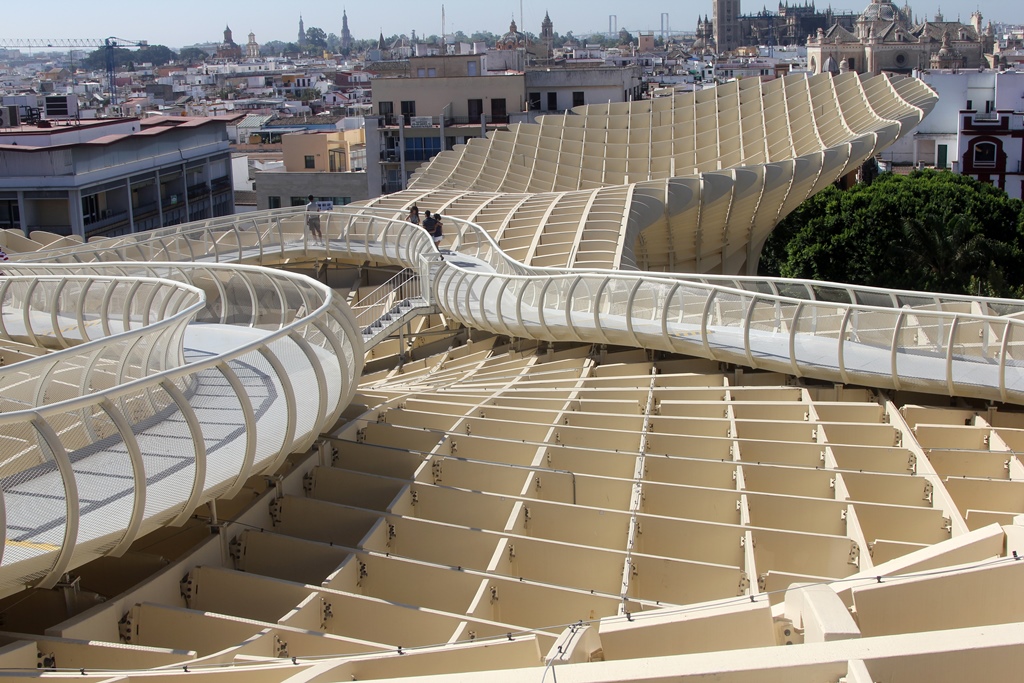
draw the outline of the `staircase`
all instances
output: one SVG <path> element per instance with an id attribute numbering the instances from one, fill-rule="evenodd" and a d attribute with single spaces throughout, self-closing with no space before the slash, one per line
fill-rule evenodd
<path id="1" fill-rule="evenodd" d="M 417 316 L 437 313 L 441 310 L 425 298 L 420 274 L 414 269 L 404 269 L 364 298 L 360 304 L 353 307 L 362 333 L 365 348 L 370 348 L 387 337 Z M 429 292 L 429 285 L 425 290 Z"/>

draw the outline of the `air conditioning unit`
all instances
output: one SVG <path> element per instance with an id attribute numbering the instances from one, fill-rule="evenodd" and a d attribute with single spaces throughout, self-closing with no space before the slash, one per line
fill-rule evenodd
<path id="1" fill-rule="evenodd" d="M 2 106 L 0 109 L 0 128 L 14 127 L 20 125 L 19 110 L 17 106 Z"/>

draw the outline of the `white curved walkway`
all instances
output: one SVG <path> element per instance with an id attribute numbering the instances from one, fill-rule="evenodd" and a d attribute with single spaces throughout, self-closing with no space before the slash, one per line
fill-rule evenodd
<path id="1" fill-rule="evenodd" d="M 474 328 L 532 339 L 616 344 L 664 350 L 843 383 L 1024 402 L 1022 302 L 889 291 L 810 282 L 531 268 L 509 259 L 482 229 L 469 222 L 451 220 L 450 252 L 442 261 L 424 231 L 385 211 L 354 207 L 331 213 L 324 222 L 327 244 L 314 246 L 304 237 L 302 210 L 280 210 L 227 218 L 75 249 L 37 254 L 35 264 L 12 264 L 1 291 L 4 333 L 10 339 L 70 348 L 0 371 L 5 408 L 0 427 L 9 454 L 0 466 L 6 533 L 0 591 L 10 593 L 33 581 L 52 586 L 65 570 L 102 554 L 122 552 L 140 534 L 187 517 L 197 505 L 235 490 L 251 474 L 274 469 L 286 454 L 308 446 L 323 427 L 334 420 L 353 395 L 362 360 L 362 339 L 352 314 L 338 305 L 329 289 L 308 279 L 240 264 L 246 262 L 269 265 L 300 256 L 371 260 L 418 268 L 425 297 L 448 316 Z M 194 263 L 132 264 L 131 258 L 189 260 Z"/>
<path id="2" fill-rule="evenodd" d="M 333 423 L 352 398 L 363 361 L 362 339 L 350 310 L 337 302 L 329 288 L 299 276 L 245 266 L 178 264 L 172 267 L 128 264 L 90 266 L 14 266 L 0 285 L 1 321 L 5 338 L 38 346 L 67 348 L 0 369 L 4 413 L 0 418 L 4 457 L 0 465 L 5 541 L 0 569 L 0 594 L 13 593 L 31 583 L 51 587 L 65 571 L 104 554 L 121 554 L 141 534 L 186 520 L 199 504 L 236 493 L 251 475 L 275 470 L 287 454 L 308 447 L 325 426 Z"/>

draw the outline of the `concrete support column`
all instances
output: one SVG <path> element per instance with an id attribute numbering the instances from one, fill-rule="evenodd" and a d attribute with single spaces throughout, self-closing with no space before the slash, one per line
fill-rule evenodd
<path id="1" fill-rule="evenodd" d="M 27 238 L 29 232 L 28 227 L 26 207 L 24 192 L 18 190 L 17 195 L 19 217 L 19 227 Z"/>
<path id="2" fill-rule="evenodd" d="M 131 233 L 138 232 L 134 220 L 134 211 L 132 194 L 131 177 L 125 179 L 125 184 L 127 196 L 127 208 L 129 224 Z"/>
<path id="3" fill-rule="evenodd" d="M 165 225 L 162 198 L 162 194 L 161 175 L 159 169 L 155 173 L 155 189 L 158 208 L 159 222 L 159 226 L 162 227 Z"/>
<path id="4" fill-rule="evenodd" d="M 84 221 L 82 213 L 82 197 L 81 190 L 68 190 L 68 213 L 71 232 L 72 234 L 81 236 L 84 240 L 85 236 L 84 227 Z"/>
<path id="5" fill-rule="evenodd" d="M 185 161 L 180 166 L 181 170 L 183 191 L 185 208 L 185 217 L 183 222 L 187 222 L 191 221 L 189 194 L 189 188 L 187 170 Z"/>
<path id="6" fill-rule="evenodd" d="M 400 170 L 403 190 L 407 189 L 407 175 L 406 166 L 405 143 L 405 133 L 404 114 L 401 114 L 399 121 L 399 150 Z"/>

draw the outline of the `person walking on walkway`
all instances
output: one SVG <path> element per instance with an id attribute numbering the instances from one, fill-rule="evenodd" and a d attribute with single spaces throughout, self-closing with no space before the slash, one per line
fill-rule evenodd
<path id="1" fill-rule="evenodd" d="M 433 242 L 440 255 L 440 244 L 443 239 L 443 223 L 441 215 L 435 212 L 434 217 L 434 228 L 432 234 Z"/>
<path id="2" fill-rule="evenodd" d="M 317 242 L 323 244 L 323 238 L 321 230 L 319 211 L 319 207 L 314 200 L 313 195 L 309 195 L 307 204 L 305 208 L 306 212 L 306 223 L 312 238 Z"/>

